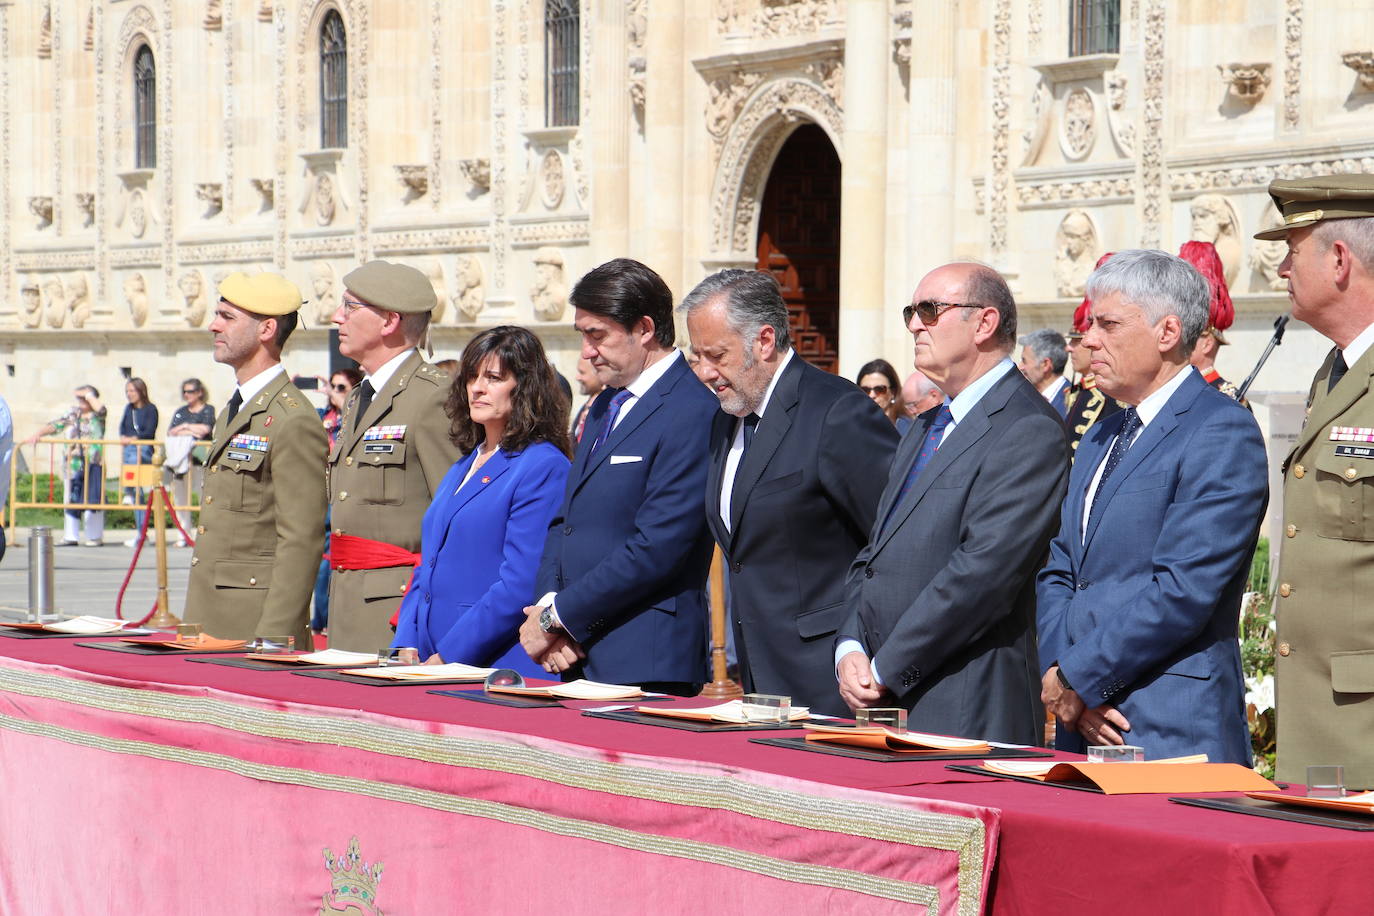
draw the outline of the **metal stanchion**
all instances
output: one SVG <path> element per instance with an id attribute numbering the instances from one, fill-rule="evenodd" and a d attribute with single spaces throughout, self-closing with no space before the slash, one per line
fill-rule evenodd
<path id="1" fill-rule="evenodd" d="M 166 531 L 166 518 L 165 513 L 168 500 L 165 488 L 160 486 L 155 489 L 152 501 L 156 559 L 157 563 L 157 611 L 147 625 L 156 629 L 173 628 L 181 621 L 169 612 Z"/>
<path id="2" fill-rule="evenodd" d="M 54 549 L 51 527 L 40 527 L 31 528 L 28 549 L 28 572 L 29 606 L 28 619 L 32 622 L 42 622 L 55 618 L 54 601 Z"/>

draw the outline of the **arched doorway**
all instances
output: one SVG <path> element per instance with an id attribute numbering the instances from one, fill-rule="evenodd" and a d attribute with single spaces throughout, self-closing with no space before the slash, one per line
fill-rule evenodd
<path id="1" fill-rule="evenodd" d="M 789 311 L 789 323 L 797 353 L 811 363 L 832 373 L 838 370 L 840 214 L 840 161 L 825 131 L 813 123 L 798 128 L 784 143 L 770 172 L 760 213 L 756 268 L 771 272 L 779 283 Z"/>

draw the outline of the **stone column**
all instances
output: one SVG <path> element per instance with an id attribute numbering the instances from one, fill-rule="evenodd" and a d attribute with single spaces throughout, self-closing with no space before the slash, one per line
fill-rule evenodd
<path id="1" fill-rule="evenodd" d="M 645 262 L 662 276 L 677 300 L 689 290 L 684 287 L 684 192 L 685 86 L 687 78 L 683 30 L 685 0 L 653 0 L 645 43 L 646 69 L 645 131 L 649 197 L 645 207 L 647 237 L 635 248 L 644 252 Z M 625 77 L 615 83 L 624 91 Z"/>
<path id="2" fill-rule="evenodd" d="M 923 274 L 953 258 L 953 232 L 956 126 L 956 4 L 946 0 L 915 0 L 912 11 L 913 33 L 919 24 L 920 41 L 913 40 L 909 85 L 908 182 L 908 233 L 910 257 L 907 296 Z"/>
<path id="3" fill-rule="evenodd" d="M 841 185 L 840 327 L 839 339 L 840 375 L 852 376 L 863 363 L 882 351 L 882 333 L 886 240 L 887 106 L 890 56 L 888 3 L 884 0 L 850 0 L 846 7 L 844 144 Z"/>
<path id="4" fill-rule="evenodd" d="M 630 209 L 629 138 L 632 116 L 628 89 L 626 84 L 628 69 L 626 8 L 623 0 L 595 3 L 591 115 L 590 132 L 591 159 L 593 164 L 591 214 L 593 265 L 628 254 Z"/>

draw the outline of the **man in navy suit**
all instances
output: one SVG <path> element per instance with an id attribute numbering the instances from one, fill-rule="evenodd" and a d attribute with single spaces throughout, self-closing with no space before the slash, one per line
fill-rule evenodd
<path id="1" fill-rule="evenodd" d="M 1213 762 L 1249 763 L 1251 759 L 1237 631 L 1239 608 L 1267 499 L 1266 453 L 1258 426 L 1246 408 L 1210 387 L 1188 362 L 1193 346 L 1208 324 L 1209 287 L 1188 263 L 1162 251 L 1120 251 L 1088 279 L 1093 321 L 1081 344 L 1091 352 L 1091 369 L 1104 393 L 1131 406 L 1089 429 L 1079 447 L 1050 559 L 1037 584 L 1043 702 L 1058 717 L 1057 747 L 1079 751 L 1086 744 L 1131 744 L 1143 747 L 1149 759 L 1205 752 Z"/>
<path id="2" fill-rule="evenodd" d="M 731 606 L 740 671 L 746 691 L 790 696 L 795 704 L 830 715 L 847 715 L 833 673 L 833 636 L 845 618 L 844 577 L 853 559 L 866 542 L 899 435 L 877 404 L 851 382 L 807 364 L 790 345 L 787 307 L 771 273 L 730 268 L 704 279 L 682 302 L 699 376 L 716 395 L 721 406 L 711 433 L 711 463 L 705 495 L 707 521 L 729 567 Z"/>
<path id="3" fill-rule="evenodd" d="M 583 352 L 606 387 L 591 406 L 569 475 L 563 503 L 550 524 L 535 589 L 537 603 L 527 608 L 520 639 L 527 653 L 551 672 L 693 696 L 704 682 L 707 614 L 705 583 L 711 548 L 702 507 L 709 461 L 709 431 L 719 405 L 673 345 L 672 294 L 657 273 L 632 259 L 616 259 L 592 270 L 579 281 L 570 295 Z"/>
<path id="4" fill-rule="evenodd" d="M 1018 368 L 1041 393 L 1062 418 L 1067 415 L 1067 395 L 1069 383 L 1063 374 L 1068 358 L 1065 338 L 1054 329 L 1044 328 L 1023 336 L 1019 342 L 1022 346 Z"/>

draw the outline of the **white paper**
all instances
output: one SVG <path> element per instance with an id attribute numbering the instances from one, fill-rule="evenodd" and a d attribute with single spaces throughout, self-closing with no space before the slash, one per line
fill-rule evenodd
<path id="1" fill-rule="evenodd" d="M 93 635 L 120 632 L 130 627 L 133 622 L 95 616 L 85 615 L 46 625 L 44 629 L 55 632 L 84 635 Z"/>
<path id="2" fill-rule="evenodd" d="M 450 663 L 439 665 L 390 666 L 379 668 L 368 668 L 348 669 L 342 673 L 387 679 L 406 680 L 416 680 L 461 679 L 482 681 L 496 669 L 490 668 L 481 668 L 460 663 Z"/>
<path id="3" fill-rule="evenodd" d="M 327 649 L 297 656 L 298 661 L 309 664 L 326 665 L 363 665 L 376 662 L 377 658 L 376 653 L 355 652 L 338 649 Z"/>

